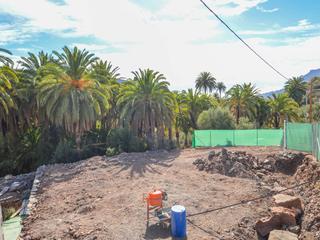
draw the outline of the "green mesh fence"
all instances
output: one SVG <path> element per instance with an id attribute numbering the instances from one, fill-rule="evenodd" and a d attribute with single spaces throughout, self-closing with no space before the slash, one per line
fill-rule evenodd
<path id="1" fill-rule="evenodd" d="M 251 129 L 249 130 L 195 130 L 194 132 L 192 145 L 195 147 L 204 147 L 227 146 L 281 146 L 283 141 L 283 129 Z"/>
<path id="2" fill-rule="evenodd" d="M 286 140 L 287 148 L 289 149 L 302 151 L 307 152 L 313 152 L 313 125 L 308 123 L 287 123 L 286 126 Z"/>

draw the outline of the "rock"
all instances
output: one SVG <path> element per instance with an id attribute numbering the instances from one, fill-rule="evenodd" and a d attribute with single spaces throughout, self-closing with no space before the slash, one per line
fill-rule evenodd
<path id="1" fill-rule="evenodd" d="M 273 230 L 270 234 L 268 240 L 298 240 L 298 236 L 295 234 L 287 231 L 277 230 Z"/>
<path id="2" fill-rule="evenodd" d="M 271 210 L 272 214 L 280 217 L 280 225 L 283 226 L 283 225 L 290 226 L 295 226 L 296 224 L 296 215 L 295 210 L 282 207 L 272 207 Z"/>
<path id="3" fill-rule="evenodd" d="M 288 231 L 293 232 L 291 233 L 299 234 L 300 232 L 300 227 L 298 226 L 290 226 L 289 228 L 288 226 Z"/>
<path id="4" fill-rule="evenodd" d="M 274 216 L 266 218 L 261 219 L 256 222 L 255 227 L 256 230 L 260 236 L 264 237 L 268 235 L 272 230 L 281 228 L 281 219 L 279 215 L 274 215 Z"/>
<path id="5" fill-rule="evenodd" d="M 305 232 L 301 234 L 300 237 L 301 240 L 316 240 L 316 239 L 313 233 L 311 232 Z"/>
<path id="6" fill-rule="evenodd" d="M 208 155 L 208 160 L 212 160 L 213 159 L 215 155 L 215 151 L 210 151 Z"/>
<path id="7" fill-rule="evenodd" d="M 277 206 L 281 206 L 287 208 L 295 208 L 303 211 L 304 207 L 303 208 L 303 204 L 300 198 L 298 197 L 288 195 L 284 194 L 278 194 L 274 196 L 273 197 L 274 201 Z"/>

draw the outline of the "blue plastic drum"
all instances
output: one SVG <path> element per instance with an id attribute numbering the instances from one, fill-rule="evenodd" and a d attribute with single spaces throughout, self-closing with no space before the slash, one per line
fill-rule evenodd
<path id="1" fill-rule="evenodd" d="M 186 236 L 186 210 L 184 206 L 178 205 L 176 205 L 171 208 L 171 229 L 172 237 L 181 238 L 185 238 Z"/>

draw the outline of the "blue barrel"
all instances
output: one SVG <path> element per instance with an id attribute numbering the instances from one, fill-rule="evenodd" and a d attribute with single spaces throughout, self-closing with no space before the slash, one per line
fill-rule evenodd
<path id="1" fill-rule="evenodd" d="M 186 210 L 184 206 L 178 205 L 176 205 L 171 208 L 171 232 L 173 237 L 180 238 L 185 238 L 186 236 Z"/>

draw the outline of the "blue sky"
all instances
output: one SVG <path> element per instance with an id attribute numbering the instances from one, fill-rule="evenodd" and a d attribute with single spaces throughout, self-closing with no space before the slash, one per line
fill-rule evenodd
<path id="1" fill-rule="evenodd" d="M 37 52 L 41 50 L 49 51 L 61 49 L 65 45 L 82 47 L 94 52 L 98 56 L 120 67 L 120 72 L 123 77 L 130 77 L 133 70 L 149 67 L 164 73 L 170 83 L 172 89 L 182 89 L 194 87 L 194 80 L 200 71 L 210 71 L 219 81 L 223 81 L 229 87 L 236 83 L 253 82 L 262 91 L 281 88 L 285 80 L 276 74 L 252 54 L 203 7 L 199 0 L 43 0 L 0 0 L 0 47 L 10 49 L 16 57 L 26 55 L 28 51 Z M 260 53 L 288 77 L 304 74 L 311 69 L 320 68 L 320 1 L 305 0 L 205 0 L 215 11 Z"/>

